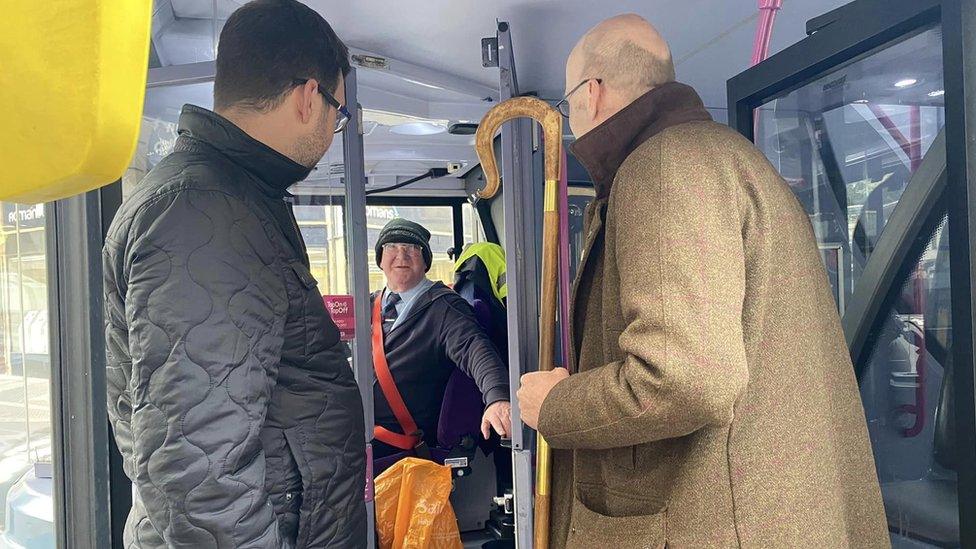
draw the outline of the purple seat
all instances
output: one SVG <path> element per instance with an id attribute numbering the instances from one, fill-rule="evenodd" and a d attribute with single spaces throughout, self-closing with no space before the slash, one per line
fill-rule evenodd
<path id="1" fill-rule="evenodd" d="M 475 313 L 476 318 L 483 329 L 487 332 L 490 330 L 490 309 L 487 302 L 482 299 L 480 295 L 481 293 L 480 288 L 475 288 L 475 297 L 472 304 L 472 307 Z"/>
<path id="2" fill-rule="evenodd" d="M 481 419 L 484 411 L 483 398 L 474 380 L 461 371 L 456 369 L 451 375 L 446 386 L 437 428 L 437 447 L 430 449 L 431 459 L 442 465 L 452 450 L 459 446 L 464 438 L 469 436 L 477 443 L 484 442 L 480 432 Z M 410 452 L 402 452 L 374 460 L 374 474 L 378 475 L 399 460 L 412 455 Z M 480 299 L 475 299 L 473 306 L 477 320 L 484 327 L 488 324 L 487 317 L 490 308 Z"/>
<path id="3" fill-rule="evenodd" d="M 455 370 L 447 383 L 437 429 L 438 445 L 443 448 L 453 448 L 459 444 L 465 435 L 477 435 L 476 440 L 481 439 L 480 432 L 481 420 L 484 409 L 483 401 L 481 393 L 474 381 L 460 370 Z"/>
<path id="4" fill-rule="evenodd" d="M 484 411 L 483 398 L 474 380 L 459 370 L 455 370 L 450 377 L 446 387 L 438 424 L 438 443 L 441 448 L 452 448 L 458 445 L 464 436 L 471 435 L 477 441 L 483 440 L 480 434 L 481 419 Z M 488 330 L 490 311 L 488 305 L 480 299 L 475 298 L 472 305 L 476 318 L 483 329 Z"/>

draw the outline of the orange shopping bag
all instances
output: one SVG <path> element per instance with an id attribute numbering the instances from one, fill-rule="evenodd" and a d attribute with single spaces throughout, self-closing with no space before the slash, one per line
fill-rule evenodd
<path id="1" fill-rule="evenodd" d="M 455 515 L 449 499 L 452 488 L 451 469 L 433 462 L 416 458 L 405 458 L 382 473 L 375 481 L 375 502 L 379 549 L 463 549 Z"/>

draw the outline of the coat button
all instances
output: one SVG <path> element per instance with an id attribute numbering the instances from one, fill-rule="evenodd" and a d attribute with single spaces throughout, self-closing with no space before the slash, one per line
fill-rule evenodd
<path id="1" fill-rule="evenodd" d="M 293 494 L 291 493 L 286 493 L 285 496 L 286 501 L 291 501 L 293 498 Z"/>

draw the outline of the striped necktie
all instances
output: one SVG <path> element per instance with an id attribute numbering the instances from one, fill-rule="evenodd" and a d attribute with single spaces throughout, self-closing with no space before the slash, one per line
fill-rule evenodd
<path id="1" fill-rule="evenodd" d="M 387 301 L 384 307 L 382 316 L 383 322 L 382 327 L 384 338 L 388 335 L 398 317 L 396 306 L 401 300 L 401 297 L 395 293 L 390 293 L 387 297 Z"/>

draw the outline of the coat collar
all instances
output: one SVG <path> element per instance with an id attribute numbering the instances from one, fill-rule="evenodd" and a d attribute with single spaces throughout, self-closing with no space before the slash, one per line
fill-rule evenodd
<path id="1" fill-rule="evenodd" d="M 243 168 L 256 176 L 264 193 L 277 198 L 287 196 L 287 188 L 304 179 L 310 174 L 311 168 L 302 165 L 255 139 L 227 119 L 209 110 L 189 104 L 183 107 L 179 122 L 179 136 L 176 146 L 177 151 L 192 146 L 192 142 L 202 142 L 212 147 Z"/>
<path id="2" fill-rule="evenodd" d="M 604 198 L 608 196 L 617 171 L 629 155 L 648 139 L 668 128 L 692 121 L 711 121 L 712 117 L 705 108 L 702 101 L 693 88 L 682 83 L 672 82 L 655 88 L 638 98 L 629 105 L 577 140 L 571 147 L 572 152 L 588 171 L 594 183 L 598 198 Z"/>

